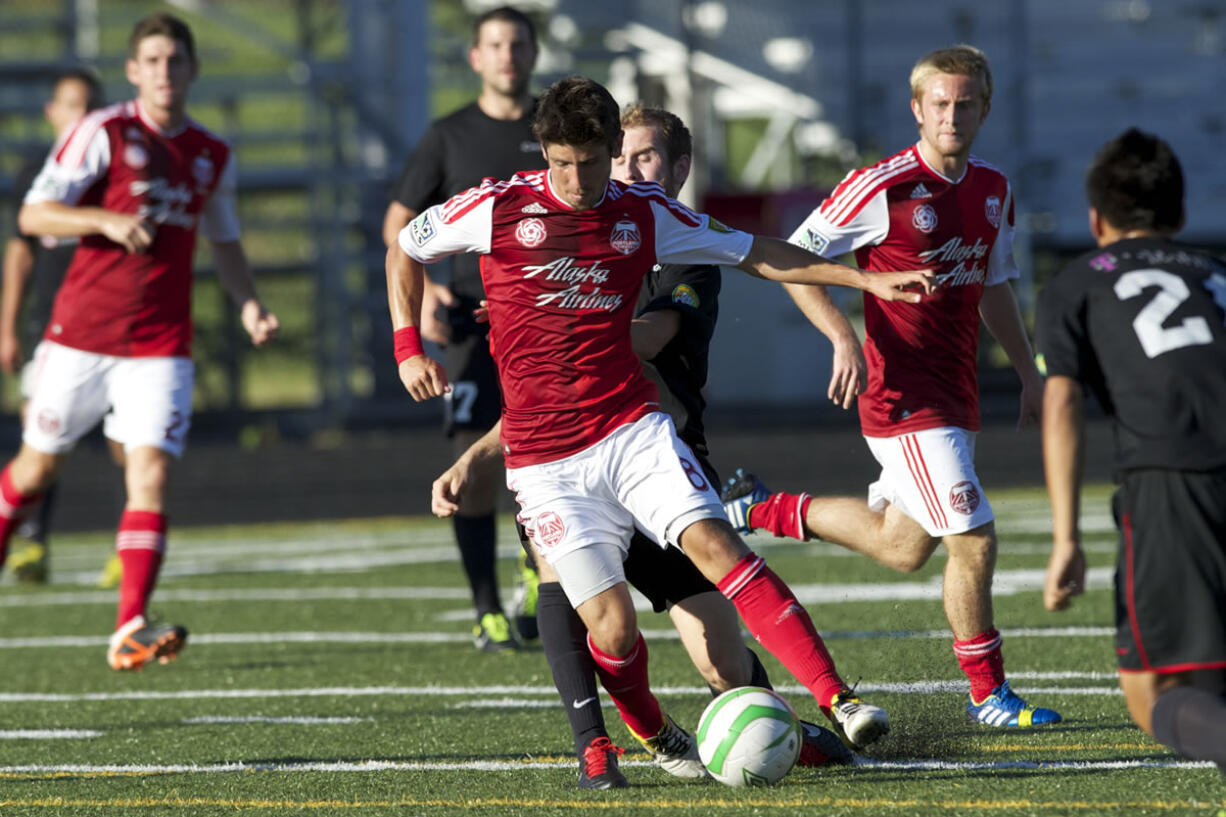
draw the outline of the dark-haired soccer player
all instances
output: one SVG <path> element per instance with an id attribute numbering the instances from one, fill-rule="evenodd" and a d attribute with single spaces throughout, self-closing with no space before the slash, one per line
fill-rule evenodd
<path id="1" fill-rule="evenodd" d="M 235 164 L 229 147 L 186 114 L 187 95 L 199 69 L 192 33 L 185 22 L 162 12 L 139 20 L 131 33 L 125 73 L 138 92 L 134 100 L 100 109 L 85 117 L 51 155 L 26 197 L 18 218 L 24 233 L 81 239 L 57 297 L 37 360 L 39 374 L 30 398 L 20 451 L 0 473 L 0 549 L 50 485 L 76 442 L 101 420 L 108 438 L 124 445 L 127 498 L 115 545 L 123 564 L 116 623 L 107 658 L 114 669 L 138 669 L 151 661 L 172 659 L 185 644 L 186 629 L 172 624 L 151 624 L 144 618 L 166 547 L 165 491 L 171 462 L 183 453 L 191 415 L 194 369 L 191 357 L 192 258 L 198 231 L 209 239 L 221 284 L 239 307 L 242 324 L 257 346 L 274 336 L 279 324 L 258 300 L 240 239 L 235 197 Z"/>
<path id="2" fill-rule="evenodd" d="M 479 252 L 489 309 L 491 344 L 503 390 L 502 439 L 509 488 L 516 493 L 522 519 L 542 559 L 550 564 L 589 631 L 589 644 L 602 681 L 630 729 L 652 753 L 698 765 L 694 740 L 662 712 L 647 682 L 647 648 L 639 633 L 622 566 L 626 545 L 636 524 L 662 546 L 676 544 L 735 605 L 753 635 L 802 681 L 854 744 L 865 745 L 889 731 L 885 712 L 857 700 L 840 678 L 806 612 L 783 582 L 732 533 L 714 490 L 664 413 L 631 345 L 629 326 L 641 280 L 656 263 L 729 263 L 760 277 L 804 283 L 833 283 L 869 288 L 884 298 L 918 301 L 921 296 L 903 287 L 931 285 L 929 273 L 864 274 L 778 240 L 752 236 L 726 228 L 666 197 L 659 185 L 610 181 L 611 161 L 622 150 L 618 106 L 606 89 L 589 79 L 574 77 L 554 83 L 539 102 L 533 126 L 550 168 L 485 183 L 421 214 L 403 230 L 387 257 L 388 288 L 400 376 L 411 395 L 419 401 L 443 394 L 449 384 L 443 367 L 423 354 L 417 327 L 424 265 L 458 252 Z"/>
<path id="3" fill-rule="evenodd" d="M 970 685 L 966 719 L 991 727 L 1027 727 L 1060 721 L 1058 712 L 1031 705 L 1012 690 L 1005 674 L 1001 635 L 995 625 L 991 589 L 998 544 L 993 512 L 973 465 L 979 427 L 977 352 L 981 320 L 1009 356 L 1023 383 L 1019 427 L 1037 423 L 1042 385 L 1009 280 L 1019 274 L 1012 255 L 1013 203 L 1008 178 L 970 152 L 990 108 L 993 86 L 989 62 L 980 50 L 964 45 L 935 51 L 919 59 L 910 73 L 911 109 L 920 135 L 917 143 L 869 167 L 853 171 L 789 239 L 822 254 L 855 251 L 857 264 L 870 272 L 931 265 L 937 268 L 938 292 L 917 306 L 885 302 L 867 293 L 864 299 L 868 383 L 858 402 L 862 435 L 882 470 L 864 499 L 768 493 L 754 477 L 739 472 L 725 493 L 729 515 L 739 530 L 761 529 L 800 539 L 813 535 L 864 554 L 889 567 L 908 572 L 921 568 L 942 543 L 948 556 L 943 576 L 944 611 L 953 635 L 953 652 Z M 820 314 L 807 288 L 789 289 L 806 315 Z"/>
<path id="4" fill-rule="evenodd" d="M 0 370 L 11 375 L 21 371 L 22 414 L 35 376 L 35 367 L 26 361 L 24 351 L 30 339 L 39 337 L 47 325 L 53 301 L 75 250 L 76 239 L 46 239 L 22 233 L 19 226 L 6 244 L 3 263 L 3 288 L 0 297 Z M 95 74 L 84 68 L 68 70 L 57 75 L 49 98 L 44 106 L 44 118 L 52 126 L 57 144 L 82 117 L 102 104 L 102 89 Z M 54 485 L 45 492 L 39 507 L 21 527 L 19 535 L 29 540 L 28 546 L 14 553 L 8 560 L 9 568 L 20 582 L 46 582 L 48 567 L 49 528 L 55 493 Z M 47 153 L 46 148 L 24 164 L 16 178 L 15 189 L 22 198 L 44 165 Z M 30 287 L 34 295 L 22 311 Z"/>
<path id="5" fill-rule="evenodd" d="M 630 331 L 632 348 L 659 389 L 662 406 L 672 418 L 679 438 L 688 445 L 709 483 L 719 484 L 719 477 L 710 462 L 702 418 L 706 403 L 701 392 L 707 378 L 709 345 L 717 318 L 721 273 L 716 265 L 656 265 L 643 281 Z M 714 694 L 747 685 L 771 687 L 769 677 L 755 653 L 743 644 L 736 610 L 677 548 L 663 548 L 635 529 L 624 564 L 627 581 L 649 599 L 657 612 L 668 612 L 691 659 Z M 604 723 L 586 631 L 548 563 L 541 562 L 537 617 L 541 642 L 571 727 L 579 762 L 579 788 L 604 789 L 629 785 L 616 764 L 622 750 L 612 744 Z M 643 181 L 659 183 L 669 197 L 675 198 L 688 177 L 692 159 L 692 137 L 682 121 L 669 111 L 632 105 L 621 116 L 624 137 L 621 154 L 613 160 L 612 178 L 630 184 Z M 433 483 L 432 508 L 438 516 L 447 517 L 459 509 L 465 482 L 484 457 L 502 459 L 495 427 Z M 802 722 L 804 740 L 798 765 L 811 766 L 850 761 L 850 754 L 834 734 L 811 723 Z"/>
<path id="6" fill-rule="evenodd" d="M 1116 491 L 1112 508 L 1121 535 L 1115 582 L 1117 632 L 1115 642 L 1122 688 L 1131 717 L 1142 730 L 1189 758 L 1212 761 L 1226 773 L 1226 423 L 1226 264 L 1170 239 L 1184 224 L 1184 181 L 1180 163 L 1167 142 L 1132 128 L 1106 144 L 1092 162 L 1086 180 L 1090 228 L 1099 247 L 1066 266 L 1041 292 L 1037 321 L 1038 343 L 1047 368 L 1043 413 L 1043 454 L 1053 519 L 1053 544 L 1043 596 L 1047 610 L 1064 610 L 1085 588 L 1085 558 L 1081 548 L 1078 523 L 1083 454 L 1083 387 L 1091 390 L 1114 422 Z"/>
<path id="7" fill-rule="evenodd" d="M 386 244 L 393 247 L 402 228 L 427 208 L 479 184 L 485 177 L 506 178 L 520 170 L 545 168 L 530 122 L 534 103 L 529 85 L 538 52 L 536 29 L 530 16 L 505 5 L 483 13 L 473 22 L 469 64 L 482 81 L 479 99 L 432 123 L 406 163 L 385 216 L 384 235 Z M 423 338 L 444 345 L 452 389 L 446 396 L 445 429 L 458 456 L 497 422 L 502 404 L 496 370 L 489 350 L 488 327 L 475 321 L 472 313 L 485 296 L 476 254 L 453 257 L 451 281 L 425 279 L 420 326 Z M 489 651 L 518 648 L 499 598 L 496 573 L 496 512 L 501 466 L 496 460 L 477 473 L 465 490 L 464 509 L 453 517 L 453 532 L 472 594 L 476 617 L 474 632 L 477 648 Z"/>

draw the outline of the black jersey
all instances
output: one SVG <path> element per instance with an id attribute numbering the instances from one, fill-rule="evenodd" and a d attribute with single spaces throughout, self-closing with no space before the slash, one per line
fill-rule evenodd
<path id="1" fill-rule="evenodd" d="M 704 458 L 708 454 L 702 421 L 705 402 L 701 391 L 707 380 L 709 347 L 718 315 L 718 297 L 721 285 L 721 275 L 718 267 L 710 265 L 668 265 L 657 266 L 645 277 L 636 307 L 636 316 L 659 310 L 671 309 L 679 313 L 681 320 L 678 332 L 644 368 L 649 377 L 660 387 L 661 407 L 672 416 L 680 438 Z"/>
<path id="2" fill-rule="evenodd" d="M 396 187 L 394 198 L 407 208 L 419 213 L 481 183 L 485 177 L 507 179 L 522 170 L 542 169 L 546 167 L 539 142 L 534 138 L 531 128 L 531 111 L 520 120 L 497 120 L 488 116 L 474 102 L 432 123 L 406 163 Z M 454 257 L 451 287 L 456 294 L 480 299 L 484 296 L 476 254 L 467 254 Z"/>
<path id="3" fill-rule="evenodd" d="M 1115 424 L 1115 464 L 1118 471 L 1151 467 L 1205 472 L 1226 467 L 1226 423 L 1221 422 L 1226 408 L 1226 266 L 1208 255 L 1160 238 L 1126 239 L 1086 254 L 1064 268 L 1041 292 L 1036 324 L 1037 341 L 1049 375 L 1069 376 L 1090 387 Z"/>
<path id="4" fill-rule="evenodd" d="M 34 256 L 34 265 L 26 290 L 26 300 L 23 310 L 23 342 L 36 343 L 41 338 L 49 320 L 54 300 L 78 244 L 78 238 L 42 238 L 22 233 L 15 219 L 13 225 L 13 233 L 28 244 Z M 16 201 L 20 202 L 45 164 L 46 153 L 28 156 L 15 179 Z"/>

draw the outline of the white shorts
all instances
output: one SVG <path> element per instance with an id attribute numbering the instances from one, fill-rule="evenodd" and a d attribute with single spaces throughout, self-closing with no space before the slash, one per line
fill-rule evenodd
<path id="1" fill-rule="evenodd" d="M 124 445 L 125 450 L 145 446 L 159 448 L 176 457 L 182 456 L 191 417 L 194 365 L 189 357 L 123 357 L 95 354 L 43 340 L 35 351 L 32 387 L 25 417 L 23 441 L 34 449 L 51 455 L 67 452 L 102 419 L 106 437 Z"/>
<path id="2" fill-rule="evenodd" d="M 865 437 L 866 442 L 882 468 L 879 479 L 868 487 L 868 504 L 872 510 L 881 510 L 887 502 L 895 505 L 924 528 L 933 538 L 966 532 L 992 521 L 994 514 L 979 482 L 974 466 L 975 433 L 956 427 L 939 427 L 893 437 Z"/>
<path id="3" fill-rule="evenodd" d="M 621 427 L 588 449 L 557 461 L 507 470 L 507 483 L 520 505 L 519 521 L 524 525 L 542 558 L 553 567 L 573 607 L 624 580 L 623 561 L 636 526 L 663 548 L 675 543 L 689 525 L 706 518 L 726 519 L 718 497 L 689 448 L 678 439 L 671 419 L 664 413 L 654 412 Z"/>

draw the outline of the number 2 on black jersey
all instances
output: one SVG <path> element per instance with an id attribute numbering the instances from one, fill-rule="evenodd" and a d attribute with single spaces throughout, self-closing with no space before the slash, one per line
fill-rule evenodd
<path id="1" fill-rule="evenodd" d="M 1139 312 L 1132 324 L 1145 354 L 1151 359 L 1170 351 L 1188 346 L 1210 344 L 1213 339 L 1212 331 L 1205 317 L 1195 316 L 1186 318 L 1176 326 L 1166 327 L 1164 323 L 1192 295 L 1184 279 L 1172 273 L 1158 269 L 1141 269 L 1125 273 L 1115 282 L 1114 291 L 1121 300 L 1127 300 L 1141 294 L 1146 288 L 1155 287 L 1160 289 Z M 1219 273 L 1211 273 L 1203 283 L 1218 306 L 1226 312 L 1226 277 Z"/>

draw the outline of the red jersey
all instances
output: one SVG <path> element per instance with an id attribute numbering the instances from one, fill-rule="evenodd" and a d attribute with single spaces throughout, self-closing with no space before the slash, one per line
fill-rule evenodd
<path id="1" fill-rule="evenodd" d="M 52 152 L 25 199 L 26 204 L 52 200 L 71 205 L 98 206 L 112 211 L 144 215 L 157 232 L 149 250 L 133 255 L 101 234 L 83 235 L 55 301 L 45 337 L 57 343 L 95 353 L 129 357 L 190 355 L 192 262 L 198 224 L 211 240 L 230 241 L 239 239 L 235 202 L 235 175 L 229 145 L 189 118 L 175 132 L 164 132 L 145 115 L 136 100 L 98 110 L 85 117 Z"/>
<path id="2" fill-rule="evenodd" d="M 885 437 L 936 427 L 951 426 L 979 430 L 977 355 L 980 317 L 978 310 L 983 289 L 1019 275 L 1012 252 L 1014 214 L 1010 185 L 1000 170 L 972 156 L 961 179 L 950 180 L 928 166 L 915 145 L 874 165 L 851 172 L 793 234 L 789 241 L 831 258 L 854 250 L 857 266 L 866 271 L 898 271 L 933 268 L 940 288 L 917 304 L 884 301 L 864 292 L 865 346 L 869 384 L 858 400 L 862 431 L 866 436 Z"/>
<path id="3" fill-rule="evenodd" d="M 412 257 L 425 264 L 459 252 L 480 252 L 481 275 L 489 305 L 490 349 L 497 364 L 503 394 L 502 439 L 507 466 L 514 468 L 557 460 L 586 449 L 622 425 L 658 408 L 656 388 L 645 376 L 630 343 L 630 327 L 641 282 L 656 263 L 740 263 L 748 253 L 753 237 L 730 229 L 666 197 L 655 183 L 627 185 L 611 180 L 601 201 L 589 210 L 575 211 L 551 191 L 547 171 L 521 172 L 507 181 L 490 180 L 422 213 L 399 234 L 400 245 Z"/>

